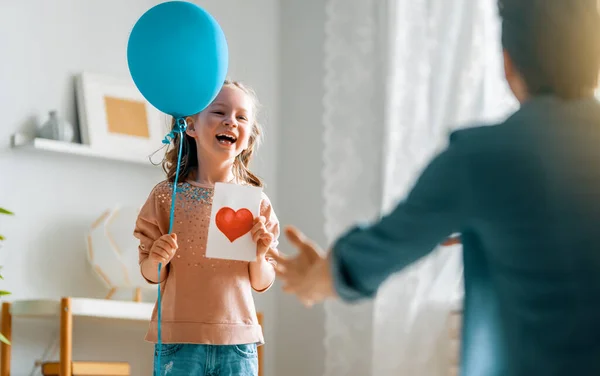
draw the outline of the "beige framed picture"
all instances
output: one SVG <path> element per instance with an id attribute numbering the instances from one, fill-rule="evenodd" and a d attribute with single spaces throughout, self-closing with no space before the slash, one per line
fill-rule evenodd
<path id="1" fill-rule="evenodd" d="M 149 156 L 163 146 L 162 140 L 169 131 L 170 116 L 159 111 L 146 101 L 131 79 L 118 78 L 86 72 L 83 72 L 76 77 L 76 90 L 77 106 L 82 143 L 88 145 L 93 150 L 100 153 L 127 160 L 150 163 Z"/>

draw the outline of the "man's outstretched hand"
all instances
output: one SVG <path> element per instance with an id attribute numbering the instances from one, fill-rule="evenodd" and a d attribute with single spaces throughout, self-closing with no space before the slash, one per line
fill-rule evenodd
<path id="1" fill-rule="evenodd" d="M 298 249 L 298 254 L 294 257 L 286 257 L 281 254 L 273 256 L 277 263 L 276 270 L 277 276 L 283 281 L 283 289 L 285 293 L 295 294 L 304 305 L 309 307 L 326 299 L 335 296 L 332 278 L 330 273 L 329 260 L 321 249 L 297 229 L 293 227 L 289 227 L 285 229 L 285 235 L 293 246 Z"/>

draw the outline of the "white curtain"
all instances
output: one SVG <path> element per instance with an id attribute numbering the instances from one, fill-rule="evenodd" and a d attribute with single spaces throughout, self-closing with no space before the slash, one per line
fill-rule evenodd
<path id="1" fill-rule="evenodd" d="M 357 220 L 374 219 L 394 206 L 408 191 L 424 165 L 445 143 L 451 129 L 500 119 L 517 107 L 503 79 L 499 27 L 495 0 L 329 0 L 327 4 L 325 55 L 324 182 L 326 233 L 330 243 Z M 439 249 L 413 266 L 389 279 L 381 288 L 376 299 L 356 305 L 326 302 L 326 353 L 325 376 L 354 376 L 383 375 L 429 376 L 448 375 L 448 343 L 445 325 L 449 310 L 460 303 L 462 291 L 462 266 L 460 246 Z"/>

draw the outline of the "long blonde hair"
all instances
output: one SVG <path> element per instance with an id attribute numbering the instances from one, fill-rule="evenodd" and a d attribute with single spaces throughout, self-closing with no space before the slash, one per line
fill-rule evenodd
<path id="1" fill-rule="evenodd" d="M 223 86 L 233 86 L 241 90 L 252 100 L 254 117 L 248 144 L 248 147 L 239 154 L 235 159 L 233 166 L 233 173 L 236 179 L 247 183 L 253 186 L 264 187 L 263 181 L 256 175 L 250 171 L 249 166 L 254 153 L 258 148 L 262 140 L 262 128 L 257 119 L 257 115 L 260 105 L 257 95 L 252 89 L 237 81 L 226 80 Z M 183 182 L 198 168 L 197 147 L 194 138 L 184 133 L 183 139 L 181 163 L 179 175 L 178 183 Z M 171 143 L 171 147 L 167 152 L 163 161 L 162 166 L 167 176 L 168 181 L 174 182 L 176 174 L 177 162 L 179 147 L 181 141 L 179 133 L 175 132 L 176 135 Z M 171 130 L 173 130 L 175 125 L 175 119 L 172 119 Z"/>

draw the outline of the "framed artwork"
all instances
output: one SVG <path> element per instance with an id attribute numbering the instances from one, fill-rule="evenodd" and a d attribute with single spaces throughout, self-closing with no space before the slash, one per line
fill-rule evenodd
<path id="1" fill-rule="evenodd" d="M 78 113 L 82 143 L 88 145 L 93 151 L 122 159 L 140 161 L 147 161 L 150 155 L 163 146 L 162 140 L 169 130 L 170 116 L 162 113 L 148 103 L 131 80 L 122 79 L 84 72 L 76 77 L 76 93 Z"/>

